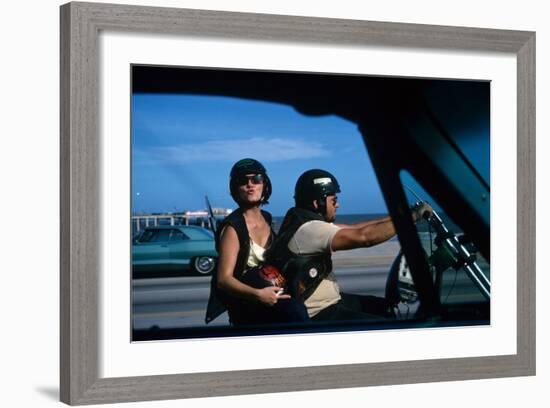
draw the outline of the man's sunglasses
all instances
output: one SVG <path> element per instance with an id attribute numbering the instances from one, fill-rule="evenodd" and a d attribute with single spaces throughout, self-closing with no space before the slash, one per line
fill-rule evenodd
<path id="1" fill-rule="evenodd" d="M 244 176 L 239 176 L 236 180 L 239 186 L 247 185 L 249 180 L 250 181 L 254 184 L 262 184 L 264 181 L 264 176 L 261 174 L 255 174 L 257 175 L 250 176 L 242 175 Z"/>

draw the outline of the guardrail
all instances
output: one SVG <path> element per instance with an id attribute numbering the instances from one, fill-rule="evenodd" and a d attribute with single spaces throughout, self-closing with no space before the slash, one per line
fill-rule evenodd
<path id="1" fill-rule="evenodd" d="M 131 216 L 132 224 L 132 231 L 139 232 L 145 227 L 163 225 L 199 225 L 202 227 L 212 229 L 211 221 L 206 212 L 197 212 L 190 214 L 157 214 L 135 215 Z"/>

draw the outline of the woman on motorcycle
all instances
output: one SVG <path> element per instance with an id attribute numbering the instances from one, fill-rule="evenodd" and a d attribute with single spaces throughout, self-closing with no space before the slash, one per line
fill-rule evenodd
<path id="1" fill-rule="evenodd" d="M 219 226 L 216 241 L 219 254 L 219 261 L 216 278 L 218 296 L 228 309 L 231 324 L 257 324 L 302 321 L 309 320 L 304 304 L 284 293 L 282 277 L 266 284 L 264 280 L 258 278 L 258 273 L 263 273 L 260 269 L 264 260 L 264 252 L 272 243 L 275 235 L 271 225 L 271 215 L 260 208 L 267 203 L 271 193 L 271 182 L 263 165 L 254 159 L 243 159 L 234 164 L 230 173 L 230 194 L 240 207 L 226 217 Z"/>

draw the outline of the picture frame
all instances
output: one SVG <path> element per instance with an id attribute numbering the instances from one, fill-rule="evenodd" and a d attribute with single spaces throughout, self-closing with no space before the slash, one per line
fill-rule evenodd
<path id="1" fill-rule="evenodd" d="M 516 376 L 535 375 L 535 33 L 531 32 L 315 18 L 88 3 L 70 3 L 61 7 L 61 136 L 60 191 L 61 243 L 60 365 L 61 401 L 73 405 L 278 392 Z M 277 40 L 317 44 L 400 47 L 514 53 L 517 59 L 517 152 L 518 156 L 517 227 L 517 353 L 513 355 L 335 365 L 132 377 L 100 378 L 98 336 L 100 328 L 98 305 L 99 298 L 100 234 L 98 223 L 100 187 L 98 164 L 102 159 L 99 144 L 99 69 L 99 34 L 101 30 L 128 31 L 150 34 L 169 34 L 198 37 L 220 37 L 244 40 Z"/>

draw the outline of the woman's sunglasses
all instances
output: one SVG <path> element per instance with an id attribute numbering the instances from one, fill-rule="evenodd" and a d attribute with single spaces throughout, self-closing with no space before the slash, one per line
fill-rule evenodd
<path id="1" fill-rule="evenodd" d="M 245 176 L 247 175 L 240 176 L 237 178 L 237 182 L 239 186 L 247 185 L 249 180 L 250 181 L 254 184 L 262 184 L 264 181 L 264 176 L 261 174 L 255 174 L 257 175 L 249 176 Z"/>

